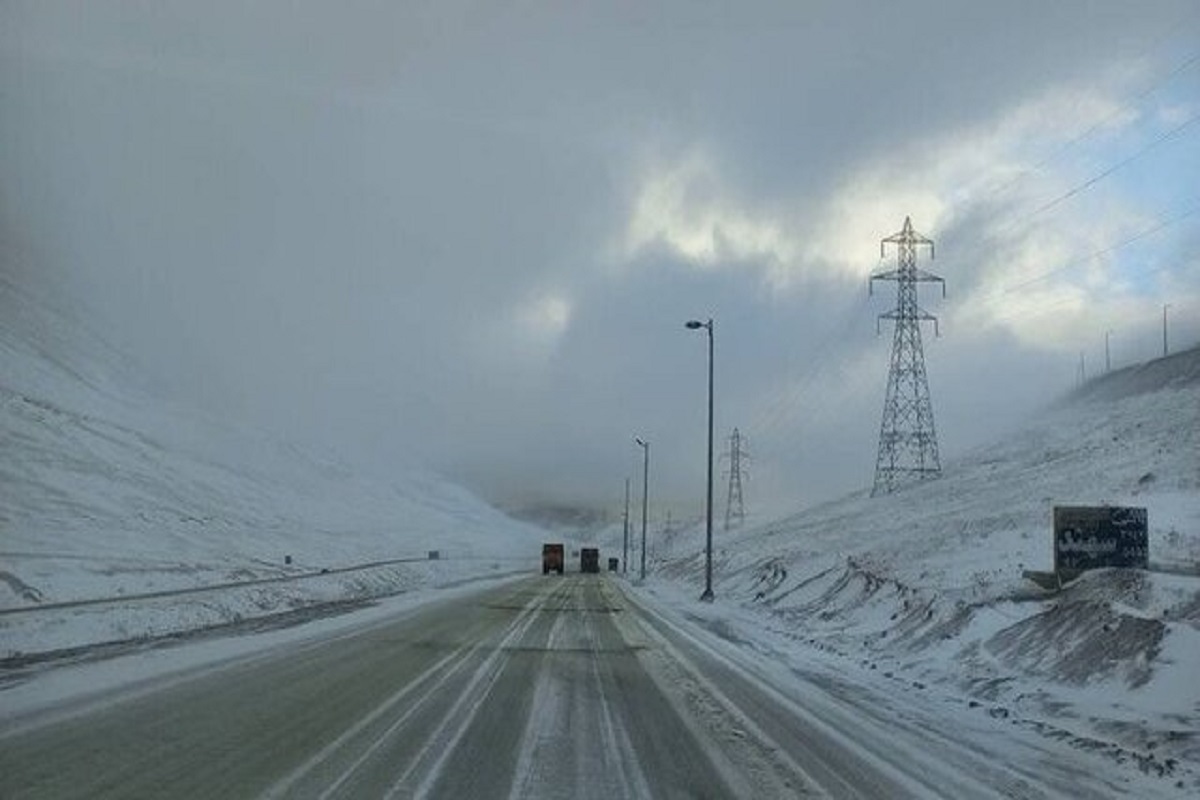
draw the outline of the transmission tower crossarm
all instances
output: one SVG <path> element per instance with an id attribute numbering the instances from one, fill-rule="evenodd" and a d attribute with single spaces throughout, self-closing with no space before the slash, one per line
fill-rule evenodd
<path id="1" fill-rule="evenodd" d="M 877 280 L 911 280 L 919 282 L 937 282 L 942 284 L 944 289 L 945 281 L 942 277 L 924 270 L 918 269 L 906 270 L 902 269 L 891 269 L 884 271 L 878 271 L 870 276 L 869 280 L 873 282 Z"/>
<path id="2" fill-rule="evenodd" d="M 922 309 L 918 308 L 913 311 L 906 313 L 899 309 L 894 309 L 890 311 L 879 315 L 879 319 L 883 319 L 895 321 L 905 319 L 913 319 L 921 321 L 932 321 L 936 323 L 937 317 L 929 313 Z"/>
<path id="3" fill-rule="evenodd" d="M 885 256 L 885 245 L 889 243 L 895 244 L 905 247 L 914 247 L 918 245 L 928 245 L 930 249 L 930 258 L 934 259 L 934 241 L 914 231 L 911 224 L 911 217 L 906 217 L 904 225 L 901 231 L 881 240 L 881 257 Z"/>
<path id="4" fill-rule="evenodd" d="M 920 282 L 934 282 L 942 284 L 943 296 L 945 296 L 945 281 L 942 277 L 924 270 L 918 269 L 914 271 L 913 280 Z"/>
<path id="5" fill-rule="evenodd" d="M 877 335 L 882 331 L 878 321 L 884 320 L 895 321 L 910 320 L 934 322 L 935 337 L 940 337 L 940 330 L 938 318 L 922 309 L 918 308 L 914 313 L 904 313 L 899 309 L 894 309 L 886 313 L 879 315 L 877 322 Z"/>

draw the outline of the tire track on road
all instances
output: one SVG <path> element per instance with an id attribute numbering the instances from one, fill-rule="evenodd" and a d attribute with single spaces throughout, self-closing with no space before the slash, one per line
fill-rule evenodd
<path id="1" fill-rule="evenodd" d="M 675 652 L 676 657 L 720 704 L 749 724 L 768 746 L 776 749 L 814 783 L 836 797 L 888 798 L 961 797 L 1046 797 L 1044 793 L 1006 775 L 997 775 L 994 766 L 970 759 L 966 770 L 919 749 L 899 720 L 888 725 L 854 707 L 842 705 L 815 685 L 808 706 L 789 696 L 703 640 L 641 603 L 637 603 L 651 634 L 664 647 Z"/>
<path id="2" fill-rule="evenodd" d="M 546 613 L 545 603 L 564 593 L 563 584 L 556 584 L 549 593 L 539 592 L 521 608 L 516 619 L 489 655 L 479 666 L 439 724 L 425 737 L 425 743 L 406 768 L 384 793 L 385 798 L 404 796 L 423 798 L 431 796 L 444 776 L 445 765 L 456 755 L 457 749 L 486 704 L 494 688 L 511 663 L 513 643 L 520 643 L 534 626 Z"/>
<path id="3" fill-rule="evenodd" d="M 272 798 L 284 797 L 301 781 L 370 727 L 420 690 L 424 692 L 364 750 L 362 754 L 318 795 L 323 799 L 332 796 L 379 748 L 392 735 L 431 700 L 439 689 L 459 673 L 473 656 L 485 646 L 467 643 L 440 659 L 341 734 L 272 788 L 265 796 Z M 508 631 L 520 624 L 523 618 L 519 617 L 512 622 Z"/>

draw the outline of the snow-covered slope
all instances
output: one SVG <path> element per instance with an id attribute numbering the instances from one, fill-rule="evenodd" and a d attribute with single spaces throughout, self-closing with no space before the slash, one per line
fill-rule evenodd
<path id="1" fill-rule="evenodd" d="M 429 549 L 441 551 L 438 564 L 391 569 L 376 591 L 442 577 L 456 578 L 537 563 L 540 537 L 535 527 L 509 519 L 459 487 L 417 468 L 385 479 L 361 474 L 335 458 L 230 427 L 190 410 L 169 405 L 138 388 L 136 371 L 52 304 L 0 275 L 0 452 L 0 610 L 331 570 L 367 562 L 427 556 Z M 283 600 L 260 597 L 260 613 L 304 603 L 303 590 L 291 587 Z M 9 635 L 6 650 L 40 647 L 16 635 L 12 613 L 0 620 Z M 337 598 L 337 586 L 324 586 L 321 599 Z M 74 644 L 69 637 L 59 636 L 54 645 Z M 106 635 L 99 629 L 85 637 L 89 640 Z M 130 636 L 157 630 L 125 630 Z"/>
<path id="2" fill-rule="evenodd" d="M 1186 759 L 1200 771 L 1200 685 L 1195 679 L 1200 661 L 1200 348 L 1096 379 L 1051 409 L 1022 432 L 945 465 L 942 478 L 874 499 L 864 491 L 776 522 L 718 536 L 715 570 L 717 596 L 759 613 L 758 622 L 805 647 L 843 656 L 849 668 L 877 669 L 897 676 L 898 686 L 936 684 L 962 700 L 1101 749 L 1108 746 L 1154 758 Z M 1148 509 L 1152 570 L 1092 572 L 1059 592 L 1047 593 L 1022 576 L 1024 571 L 1052 569 L 1051 524 L 1054 505 L 1141 505 Z M 657 574 L 699 589 L 702 579 L 702 529 L 675 536 Z"/>

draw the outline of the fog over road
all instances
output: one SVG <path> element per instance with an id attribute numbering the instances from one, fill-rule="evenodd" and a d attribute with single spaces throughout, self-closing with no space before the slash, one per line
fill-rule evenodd
<path id="1" fill-rule="evenodd" d="M 943 730 L 872 708 L 873 702 L 829 685 L 806 685 L 801 675 L 781 682 L 764 657 L 624 592 L 623 582 L 608 576 L 531 577 L 397 614 L 394 618 L 200 670 L 113 700 L 18 723 L 0 734 L 0 797 L 437 797 L 441 798 L 792 797 L 1033 797 L 1095 793 L 1064 770 L 1057 775 L 1044 761 L 1019 770 Z"/>

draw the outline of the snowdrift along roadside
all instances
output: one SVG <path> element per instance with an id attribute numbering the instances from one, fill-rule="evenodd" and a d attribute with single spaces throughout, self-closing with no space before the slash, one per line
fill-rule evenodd
<path id="1" fill-rule="evenodd" d="M 0 275 L 0 514 L 0 657 L 123 639 L 152 637 L 325 603 L 359 599 L 499 574 L 507 570 L 536 568 L 541 536 L 535 527 L 509 519 L 463 489 L 416 467 L 386 478 L 360 473 L 334 456 L 272 440 L 168 403 L 139 387 L 136 370 L 47 301 Z M 75 601 L 128 599 L 40 613 L 37 609 Z M 195 590 L 223 584 L 243 584 L 220 592 Z M 344 573 L 344 567 L 390 562 Z M 134 601 L 131 595 L 162 595 Z"/>
<path id="2" fill-rule="evenodd" d="M 1200 684 L 1194 679 L 1200 659 L 1200 348 L 1096 379 L 1049 410 L 1022 432 L 946 464 L 942 478 L 873 499 L 864 491 L 781 520 L 717 536 L 714 571 L 717 597 L 756 613 L 757 626 L 786 638 L 802 651 L 816 650 L 844 661 L 847 668 L 895 674 L 898 688 L 935 686 L 956 702 L 1039 728 L 1095 751 L 1132 754 L 1142 768 L 1169 776 L 1183 770 L 1200 777 Z M 1148 508 L 1151 570 L 1091 572 L 1059 592 L 1046 592 L 1021 576 L 1024 571 L 1052 568 L 1051 525 L 1054 505 L 1139 505 Z M 656 575 L 699 592 L 703 579 L 703 530 L 691 529 L 661 543 Z"/>

